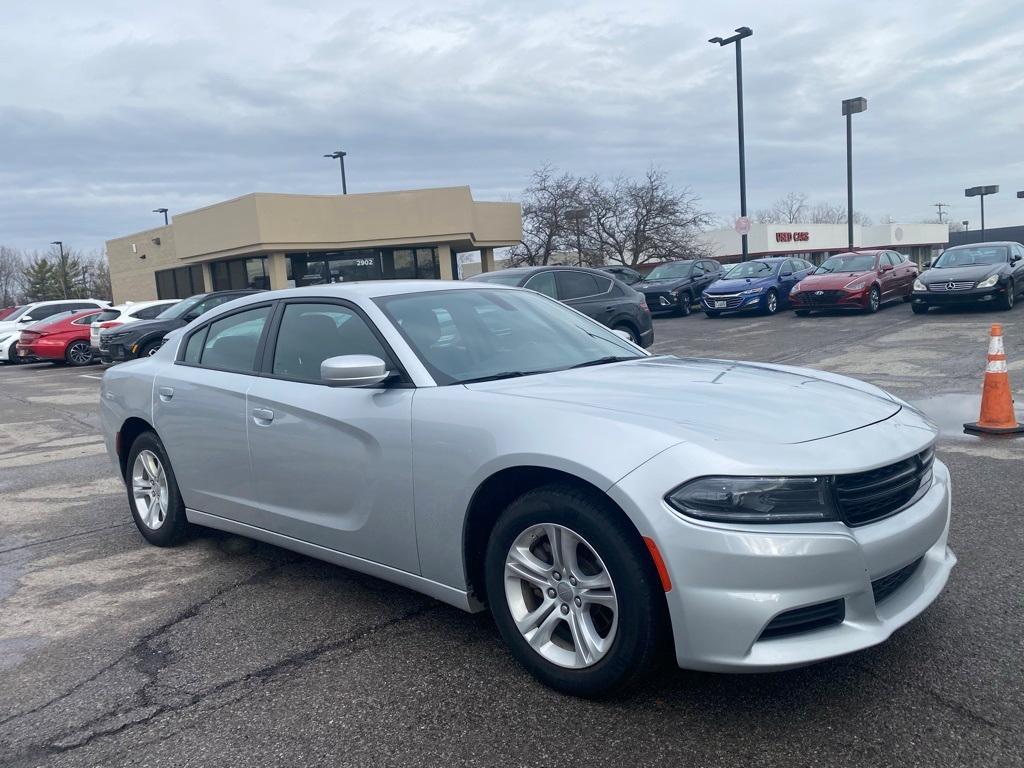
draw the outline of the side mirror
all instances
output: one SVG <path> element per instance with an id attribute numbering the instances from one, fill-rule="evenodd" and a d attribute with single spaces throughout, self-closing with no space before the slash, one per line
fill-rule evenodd
<path id="1" fill-rule="evenodd" d="M 33 318 L 29 315 L 25 315 L 20 318 L 19 318 L 18 322 L 23 323 L 32 322 Z"/>
<path id="2" fill-rule="evenodd" d="M 622 339 L 631 343 L 633 343 L 633 339 L 629 332 L 619 329 L 611 329 L 612 333 Z"/>
<path id="3" fill-rule="evenodd" d="M 891 271 L 894 269 L 893 265 L 889 264 L 883 264 L 882 266 L 881 264 L 880 272 L 884 273 L 887 272 Z"/>
<path id="4" fill-rule="evenodd" d="M 330 386 L 339 387 L 351 387 L 370 386 L 380 383 L 389 376 L 385 362 L 378 357 L 370 355 L 344 355 L 328 358 L 321 363 L 321 379 Z"/>
<path id="5" fill-rule="evenodd" d="M 1023 258 L 1019 255 L 1014 255 L 1011 259 L 1010 263 L 1013 264 L 1019 262 Z"/>

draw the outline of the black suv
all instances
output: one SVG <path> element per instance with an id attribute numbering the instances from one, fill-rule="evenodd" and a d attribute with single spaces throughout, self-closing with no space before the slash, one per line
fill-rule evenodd
<path id="1" fill-rule="evenodd" d="M 681 315 L 690 315 L 693 303 L 699 300 L 704 289 L 723 276 L 725 271 L 719 262 L 709 259 L 664 262 L 654 268 L 643 280 L 633 286 L 643 293 L 651 312 L 669 312 Z"/>
<path id="2" fill-rule="evenodd" d="M 160 348 L 167 333 L 184 326 L 211 309 L 241 296 L 259 292 L 254 290 L 233 290 L 195 295 L 169 307 L 155 319 L 131 323 L 102 331 L 100 335 L 100 358 L 103 363 L 118 362 L 152 355 Z"/>
<path id="3" fill-rule="evenodd" d="M 641 294 L 603 271 L 580 267 L 547 266 L 513 268 L 478 274 L 466 279 L 471 281 L 493 283 L 528 288 L 558 300 L 612 329 L 628 333 L 635 344 L 646 348 L 653 344 L 654 334 L 651 318 Z"/>

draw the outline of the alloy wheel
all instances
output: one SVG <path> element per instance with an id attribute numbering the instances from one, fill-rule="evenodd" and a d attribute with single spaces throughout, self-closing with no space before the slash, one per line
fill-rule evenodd
<path id="1" fill-rule="evenodd" d="M 506 557 L 504 579 L 506 601 L 516 627 L 533 650 L 546 660 L 561 667 L 579 669 L 594 665 L 607 655 L 615 639 L 619 610 L 614 584 L 602 560 L 593 547 L 580 535 L 567 527 L 551 523 L 532 525 L 513 541 Z"/>
<path id="2" fill-rule="evenodd" d="M 769 291 L 766 298 L 766 309 L 769 314 L 774 314 L 778 308 L 778 298 L 774 291 Z"/>
<path id="3" fill-rule="evenodd" d="M 879 308 L 880 302 L 880 294 L 877 288 L 872 288 L 869 293 L 869 310 L 874 313 Z"/>
<path id="4" fill-rule="evenodd" d="M 75 365 L 86 365 L 92 361 L 92 353 L 88 345 L 84 342 L 77 342 L 68 347 L 67 355 L 70 362 Z"/>
<path id="5" fill-rule="evenodd" d="M 132 494 L 138 514 L 144 525 L 153 530 L 159 529 L 166 519 L 169 501 L 169 494 L 167 476 L 158 456 L 150 450 L 141 450 L 135 459 L 132 470 Z"/>

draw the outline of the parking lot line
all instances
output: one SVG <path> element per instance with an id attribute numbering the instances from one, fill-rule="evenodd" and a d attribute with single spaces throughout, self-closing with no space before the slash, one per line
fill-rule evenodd
<path id="1" fill-rule="evenodd" d="M 91 374 L 80 374 L 80 377 L 94 379 L 98 380 L 102 380 L 102 376 L 95 375 Z"/>

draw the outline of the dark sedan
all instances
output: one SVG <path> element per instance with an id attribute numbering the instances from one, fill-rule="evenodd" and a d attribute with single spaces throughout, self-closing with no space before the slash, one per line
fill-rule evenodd
<path id="1" fill-rule="evenodd" d="M 946 250 L 913 282 L 912 309 L 915 314 L 925 314 L 931 306 L 993 306 L 1005 310 L 1012 308 L 1018 295 L 1024 290 L 1024 246 L 1015 242 L 989 242 L 952 247 Z"/>
<path id="2" fill-rule="evenodd" d="M 214 292 L 193 296 L 169 307 L 155 319 L 137 322 L 102 331 L 100 335 L 100 360 L 105 363 L 117 362 L 153 355 L 162 345 L 164 336 L 170 331 L 183 327 L 209 310 L 226 302 L 242 296 L 258 292 L 253 290 L 235 290 Z"/>
<path id="3" fill-rule="evenodd" d="M 674 261 L 661 264 L 654 268 L 643 281 L 634 286 L 644 294 L 647 304 L 652 312 L 665 312 L 682 315 L 689 315 L 694 302 L 698 300 L 704 290 L 724 274 L 724 268 L 716 261 L 707 259 Z"/>
<path id="4" fill-rule="evenodd" d="M 523 287 L 546 295 L 562 302 L 614 330 L 628 333 L 633 342 L 645 348 L 654 343 L 654 332 L 650 313 L 640 293 L 601 270 L 578 267 L 545 266 L 513 268 L 475 275 L 467 279 L 473 281 Z"/>

